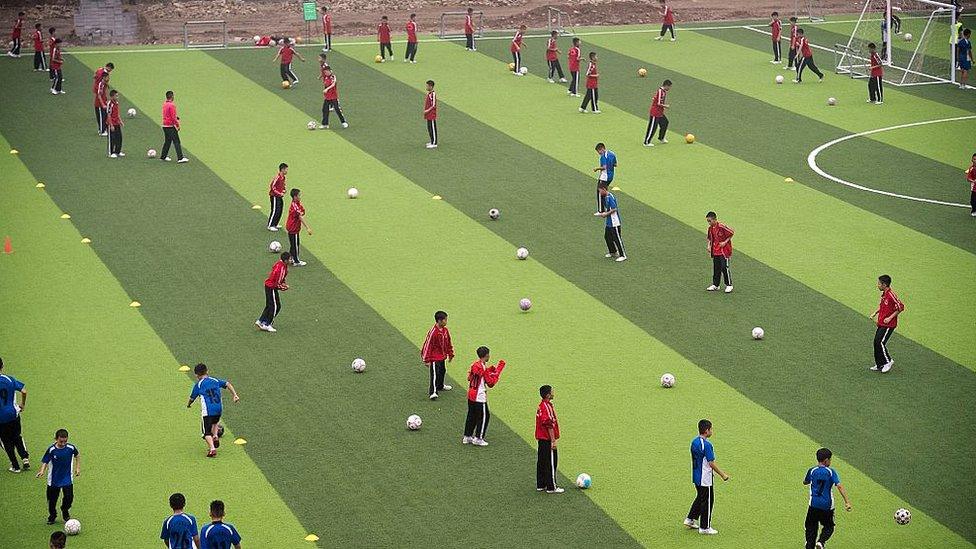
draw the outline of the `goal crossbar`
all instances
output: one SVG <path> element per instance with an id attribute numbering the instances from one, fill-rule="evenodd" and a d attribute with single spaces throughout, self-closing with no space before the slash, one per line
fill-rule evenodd
<path id="1" fill-rule="evenodd" d="M 469 14 L 465 11 L 441 12 L 438 33 L 438 37 L 442 39 L 457 39 L 466 37 L 463 31 L 463 21 L 459 24 L 449 20 L 462 19 Z M 472 23 L 474 27 L 474 37 L 478 38 L 482 37 L 484 11 L 473 11 L 471 15 L 473 19 Z"/>
<path id="2" fill-rule="evenodd" d="M 227 28 L 225 20 L 208 20 L 206 21 L 185 21 L 183 25 L 184 44 L 184 48 L 222 48 L 227 47 Z M 198 42 L 191 38 L 192 29 L 197 28 L 208 28 L 218 30 L 217 36 L 220 41 Z"/>

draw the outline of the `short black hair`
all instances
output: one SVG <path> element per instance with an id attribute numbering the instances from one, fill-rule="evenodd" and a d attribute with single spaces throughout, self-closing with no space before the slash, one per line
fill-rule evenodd
<path id="1" fill-rule="evenodd" d="M 68 438 L 69 435 L 67 430 L 63 428 L 61 428 L 57 430 L 55 434 L 55 438 Z"/>
<path id="2" fill-rule="evenodd" d="M 890 276 L 886 274 L 884 274 L 880 276 L 879 275 L 878 279 L 881 283 L 885 285 L 890 287 L 891 285 L 892 280 Z"/>
<path id="3" fill-rule="evenodd" d="M 872 42 L 868 44 L 868 48 L 871 49 L 876 49 L 876 44 Z"/>
<path id="4" fill-rule="evenodd" d="M 25 16 L 25 12 L 22 11 L 18 13 L 18 16 L 21 17 Z"/>
<path id="5" fill-rule="evenodd" d="M 165 92 L 165 95 L 166 99 L 172 99 L 174 95 L 174 92 L 171 90 L 169 90 Z"/>
<path id="6" fill-rule="evenodd" d="M 554 30 L 549 34 L 552 36 L 556 36 L 558 35 L 558 31 Z"/>
<path id="7" fill-rule="evenodd" d="M 115 68 L 114 63 L 110 62 L 109 62 L 104 66 L 107 68 L 113 69 Z"/>
<path id="8" fill-rule="evenodd" d="M 804 34 L 804 30 L 802 28 L 798 28 L 797 31 L 798 34 Z"/>
<path id="9" fill-rule="evenodd" d="M 62 531 L 53 531 L 50 537 L 50 547 L 53 549 L 63 549 L 66 544 L 66 534 Z"/>
<path id="10" fill-rule="evenodd" d="M 427 79 L 426 84 L 431 86 L 431 87 L 435 86 L 435 82 L 432 80 L 428 80 Z"/>
<path id="11" fill-rule="evenodd" d="M 410 18 L 412 18 L 416 17 L 416 13 L 411 13 L 410 16 Z"/>
<path id="12" fill-rule="evenodd" d="M 778 11 L 773 11 L 775 12 L 772 12 L 771 16 L 775 17 L 779 15 Z"/>
<path id="13" fill-rule="evenodd" d="M 54 26 L 50 27 L 49 26 L 48 32 L 49 30 L 49 34 L 54 34 L 52 33 L 56 32 L 56 27 L 52 27 Z"/>
<path id="14" fill-rule="evenodd" d="M 544 385 L 539 388 L 540 398 L 544 398 L 550 394 L 553 388 L 549 385 Z"/>
<path id="15" fill-rule="evenodd" d="M 181 493 L 175 493 L 170 496 L 169 500 L 169 504 L 172 510 L 180 510 L 184 509 L 186 504 L 186 500 L 185 496 Z"/>
<path id="16" fill-rule="evenodd" d="M 703 434 L 710 429 L 711 429 L 712 425 L 711 421 L 705 419 L 701 419 L 698 423 L 698 428 L 699 434 Z"/>
<path id="17" fill-rule="evenodd" d="M 817 450 L 816 454 L 816 458 L 818 462 L 822 462 L 827 460 L 832 457 L 832 453 L 830 449 L 824 447 Z"/>
<path id="18" fill-rule="evenodd" d="M 665 79 L 663 83 L 661 84 L 664 86 L 668 86 L 672 85 L 672 81 L 669 79 Z"/>
<path id="19" fill-rule="evenodd" d="M 323 6 L 321 9 L 323 12 L 328 11 L 328 7 L 327 6 Z"/>
<path id="20" fill-rule="evenodd" d="M 34 29 L 40 30 L 41 28 L 41 23 L 36 23 L 34 27 L 36 28 Z"/>
<path id="21" fill-rule="evenodd" d="M 288 164 L 284 163 L 280 163 L 278 168 L 279 170 L 279 171 L 283 169 L 288 168 Z"/>
<path id="22" fill-rule="evenodd" d="M 109 95 L 111 96 L 114 96 L 118 94 L 117 90 L 113 89 L 109 91 Z"/>
<path id="23" fill-rule="evenodd" d="M 588 58 L 593 58 L 596 54 L 597 53 L 592 51 L 588 53 Z"/>
<path id="24" fill-rule="evenodd" d="M 717 215 L 714 211 L 710 211 L 706 213 L 706 219 L 717 219 Z"/>
<path id="25" fill-rule="evenodd" d="M 488 347 L 484 346 L 481 346 L 477 348 L 476 353 L 479 358 L 483 358 L 487 357 L 490 353 L 490 351 Z"/>
<path id="26" fill-rule="evenodd" d="M 197 375 L 202 375 L 207 374 L 208 370 L 207 366 L 206 365 L 202 363 L 198 363 L 194 368 L 194 373 Z"/>
<path id="27" fill-rule="evenodd" d="M 443 310 L 439 310 L 434 313 L 434 317 L 435 321 L 439 321 L 447 318 L 448 314 L 444 311 Z"/>
<path id="28" fill-rule="evenodd" d="M 473 8 L 469 7 L 467 8 L 467 12 L 473 12 Z"/>
<path id="29" fill-rule="evenodd" d="M 605 144 L 602 142 L 598 142 L 595 146 L 595 150 L 599 150 L 601 148 L 605 148 Z"/>
<path id="30" fill-rule="evenodd" d="M 224 502 L 220 500 L 213 500 L 210 504 L 210 514 L 216 517 L 223 517 L 225 514 L 225 509 Z"/>
<path id="31" fill-rule="evenodd" d="M 291 257 L 290 252 L 286 251 L 281 253 L 279 257 L 281 261 L 288 261 Z"/>
<path id="32" fill-rule="evenodd" d="M 790 22 L 797 22 L 797 17 L 793 16 L 792 15 L 789 19 Z"/>
<path id="33" fill-rule="evenodd" d="M 580 43 L 580 38 L 576 37 L 575 36 L 572 40 L 572 42 L 575 46 L 576 45 Z"/>
<path id="34" fill-rule="evenodd" d="M 388 17 L 384 15 L 384 16 L 381 17 L 381 20 L 388 20 Z"/>
<path id="35" fill-rule="evenodd" d="M 965 36 L 967 37 L 971 35 L 971 29 L 967 28 L 962 31 L 963 36 Z"/>
<path id="36" fill-rule="evenodd" d="M 290 195 L 293 199 L 297 197 L 301 192 L 301 190 L 297 188 L 292 188 L 290 192 Z"/>

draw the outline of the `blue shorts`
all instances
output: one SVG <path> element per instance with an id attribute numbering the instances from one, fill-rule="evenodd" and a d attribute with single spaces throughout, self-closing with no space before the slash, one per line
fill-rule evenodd
<path id="1" fill-rule="evenodd" d="M 967 71 L 971 70 L 971 68 L 972 62 L 967 59 L 965 60 L 960 60 L 958 64 L 959 69 Z"/>

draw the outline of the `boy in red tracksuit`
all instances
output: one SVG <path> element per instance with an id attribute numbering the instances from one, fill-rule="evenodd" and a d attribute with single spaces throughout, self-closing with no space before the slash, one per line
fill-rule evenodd
<path id="1" fill-rule="evenodd" d="M 321 10 L 323 14 L 322 17 L 324 40 L 324 51 L 331 51 L 332 26 L 332 16 L 328 7 L 323 6 Z"/>
<path id="2" fill-rule="evenodd" d="M 391 29 L 390 29 L 387 16 L 382 16 L 377 29 L 378 39 L 380 47 L 380 52 L 381 62 L 386 62 L 386 52 L 388 52 L 392 60 L 393 56 L 393 52 L 391 42 Z"/>
<path id="3" fill-rule="evenodd" d="M 589 62 L 586 74 L 586 94 L 582 103 L 579 109 L 579 113 L 585 113 L 588 104 L 590 105 L 594 114 L 600 114 L 598 103 L 598 83 L 599 73 L 597 67 L 597 56 L 596 52 L 589 52 Z"/>
<path id="4" fill-rule="evenodd" d="M 510 44 L 510 51 L 512 55 L 514 67 L 514 72 L 515 76 L 522 76 L 521 69 L 521 54 L 523 42 L 523 34 L 527 28 L 524 24 L 520 25 Z"/>
<path id="5" fill-rule="evenodd" d="M 788 62 L 785 68 L 786 70 L 793 69 L 798 65 L 796 57 L 797 57 L 797 50 L 799 42 L 799 37 L 798 30 L 799 30 L 797 17 L 792 16 L 789 18 L 790 26 L 789 48 L 788 55 Z"/>
<path id="6" fill-rule="evenodd" d="M 408 22 L 406 23 L 407 43 L 404 62 L 416 63 L 415 58 L 418 44 L 417 33 L 418 28 L 415 20 L 416 14 L 411 12 Z"/>
<path id="7" fill-rule="evenodd" d="M 464 26 L 464 32 L 466 40 L 466 51 L 476 51 L 474 40 L 474 31 L 475 31 L 473 23 L 473 8 L 468 7 L 466 11 Z"/>
<path id="8" fill-rule="evenodd" d="M 875 363 L 869 370 L 885 373 L 890 371 L 894 362 L 887 350 L 887 343 L 897 326 L 899 314 L 905 310 L 905 306 L 891 289 L 891 277 L 887 274 L 879 276 L 877 286 L 882 294 L 878 309 L 870 316 L 877 319 L 877 327 L 874 342 L 874 349 Z"/>
<path id="9" fill-rule="evenodd" d="M 283 212 L 283 200 L 286 190 L 286 178 L 289 166 L 285 163 L 280 163 L 278 171 L 269 186 L 269 195 L 271 206 L 267 228 L 269 231 L 276 232 L 280 229 L 279 223 Z"/>
<path id="10" fill-rule="evenodd" d="M 32 34 L 32 38 L 34 53 L 34 59 L 33 66 L 35 72 L 40 72 L 48 70 L 45 56 L 44 47 L 40 23 L 36 23 Z"/>
<path id="11" fill-rule="evenodd" d="M 478 359 L 472 364 L 468 374 L 469 387 L 468 392 L 468 407 L 462 444 L 472 444 L 478 446 L 485 446 L 489 445 L 484 439 L 490 417 L 487 401 L 487 390 L 497 383 L 506 363 L 502 360 L 498 362 L 497 366 L 488 366 L 490 352 L 487 347 L 482 346 L 477 349 Z"/>
<path id="12" fill-rule="evenodd" d="M 568 52 L 568 66 L 571 76 L 567 93 L 573 97 L 580 97 L 578 92 L 580 63 L 582 56 L 579 38 L 574 37 L 572 40 L 572 46 Z"/>
<path id="13" fill-rule="evenodd" d="M 264 283 L 264 287 L 266 299 L 266 306 L 262 314 L 255 323 L 260 330 L 272 333 L 278 331 L 271 325 L 281 309 L 279 291 L 286 291 L 290 288 L 285 281 L 288 273 L 288 268 L 291 257 L 289 252 L 282 252 L 279 257 L 279 261 L 275 263 Z"/>
<path id="14" fill-rule="evenodd" d="M 122 150 L 122 128 L 124 124 L 121 118 L 117 90 L 112 89 L 109 94 L 109 99 L 107 107 L 108 128 L 109 132 L 108 141 L 110 159 L 111 158 L 125 157 L 125 153 Z"/>
<path id="15" fill-rule="evenodd" d="M 324 99 L 322 109 L 322 120 L 319 129 L 329 129 L 329 123 L 330 111 L 334 111 L 338 117 L 343 128 L 347 128 L 348 124 L 342 113 L 338 98 L 337 78 L 329 66 L 325 65 L 322 69 L 322 80 L 324 85 L 323 94 Z"/>
<path id="16" fill-rule="evenodd" d="M 21 47 L 21 41 L 23 25 L 24 12 L 19 12 L 11 34 L 12 46 L 8 53 L 9 57 L 20 57 Z"/>
<path id="17" fill-rule="evenodd" d="M 882 60 L 878 54 L 874 43 L 869 43 L 868 47 L 870 54 L 870 77 L 868 83 L 869 98 L 867 102 L 879 105 L 883 104 L 883 80 L 884 70 Z"/>
<path id="18" fill-rule="evenodd" d="M 660 0 L 661 5 L 660 12 L 662 16 L 662 27 L 659 36 L 654 39 L 657 40 L 662 40 L 667 32 L 670 31 L 671 36 L 670 41 L 674 42 L 676 40 L 674 26 L 675 21 L 674 17 L 674 13 L 670 6 L 667 4 L 667 0 Z"/>
<path id="19" fill-rule="evenodd" d="M 713 261 L 713 275 L 712 284 L 705 289 L 709 292 L 718 290 L 723 277 L 725 282 L 725 293 L 731 293 L 733 289 L 732 279 L 729 265 L 732 253 L 732 245 L 731 240 L 734 234 L 733 229 L 718 221 L 716 213 L 711 211 L 705 215 L 708 226 L 707 235 L 708 249 Z"/>
<path id="20" fill-rule="evenodd" d="M 435 82 L 429 79 L 426 83 L 427 93 L 425 97 L 424 108 L 424 117 L 426 122 L 430 140 L 426 147 L 429 149 L 437 148 L 438 144 L 437 121 L 437 98 L 434 90 Z"/>
<path id="21" fill-rule="evenodd" d="M 49 35 L 46 46 L 48 51 L 48 59 L 53 58 L 54 51 L 56 38 L 56 27 L 49 27 L 48 31 Z M 49 79 L 53 81 L 54 77 L 54 72 L 49 63 L 48 67 Z"/>
<path id="22" fill-rule="evenodd" d="M 972 157 L 972 161 L 971 165 L 966 172 L 967 180 L 971 188 L 971 216 L 976 218 L 976 153 Z"/>
<path id="23" fill-rule="evenodd" d="M 428 366 L 430 383 L 428 393 L 430 399 L 435 401 L 438 397 L 438 391 L 443 390 L 447 391 L 452 390 L 452 386 L 444 383 L 446 372 L 446 366 L 445 361 L 450 362 L 455 356 L 450 333 L 447 327 L 447 313 L 440 310 L 434 313 L 435 324 L 431 327 L 427 334 L 421 350 L 422 361 Z"/>
<path id="24" fill-rule="evenodd" d="M 774 64 L 779 64 L 782 62 L 781 55 L 781 44 L 782 22 L 777 11 L 771 13 L 771 21 L 769 25 L 771 29 L 772 44 L 774 57 L 770 62 Z"/>
<path id="25" fill-rule="evenodd" d="M 564 489 L 556 485 L 556 475 L 558 459 L 557 448 L 557 442 L 560 437 L 558 420 L 552 404 L 553 392 L 551 385 L 543 385 L 539 390 L 542 400 L 537 408 L 535 428 L 535 437 L 538 442 L 537 469 L 537 483 L 536 490 L 551 493 L 564 493 Z"/>
<path id="26" fill-rule="evenodd" d="M 549 69 L 548 76 L 548 82 L 553 83 L 556 73 L 558 72 L 560 82 L 566 82 L 560 63 L 558 59 L 559 51 L 557 42 L 558 32 L 556 31 L 551 31 L 551 34 L 547 44 L 546 57 Z"/>
<path id="27" fill-rule="evenodd" d="M 305 63 L 305 58 L 295 49 L 292 41 L 288 38 L 284 38 L 284 44 L 277 52 L 274 59 L 277 60 L 280 58 L 280 75 L 282 82 L 289 82 L 289 86 L 293 86 L 299 82 L 297 75 L 292 71 L 291 64 L 296 54 L 302 62 Z"/>
<path id="28" fill-rule="evenodd" d="M 306 212 L 301 200 L 301 193 L 300 189 L 294 188 L 289 192 L 292 199 L 286 223 L 286 230 L 288 234 L 290 246 L 290 253 L 291 261 L 293 266 L 304 266 L 308 264 L 300 260 L 299 256 L 300 246 L 300 234 L 302 226 L 306 228 L 308 235 L 312 236 L 312 231 L 305 221 L 304 217 Z"/>
<path id="29" fill-rule="evenodd" d="M 63 76 L 62 72 L 63 58 L 61 48 L 62 39 L 56 38 L 53 46 L 51 50 L 51 65 L 52 81 L 51 93 L 55 95 L 66 93 L 62 90 Z"/>
<path id="30" fill-rule="evenodd" d="M 94 109 L 99 135 L 103 136 L 107 136 L 107 112 L 108 90 L 110 74 L 114 69 L 114 63 L 108 63 L 104 66 L 96 69 L 93 78 L 92 92 L 94 97 Z"/>

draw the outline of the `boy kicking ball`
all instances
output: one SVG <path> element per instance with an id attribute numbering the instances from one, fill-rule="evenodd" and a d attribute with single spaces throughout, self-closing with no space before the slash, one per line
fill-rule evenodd
<path id="1" fill-rule="evenodd" d="M 208 446 L 207 458 L 216 458 L 216 451 L 219 446 L 219 435 L 222 406 L 221 390 L 225 388 L 230 391 L 234 402 L 239 402 L 240 398 L 230 381 L 209 377 L 207 365 L 201 363 L 194 366 L 194 372 L 198 380 L 194 385 L 186 407 L 190 408 L 195 400 L 200 397 L 202 420 L 202 434 Z"/>

